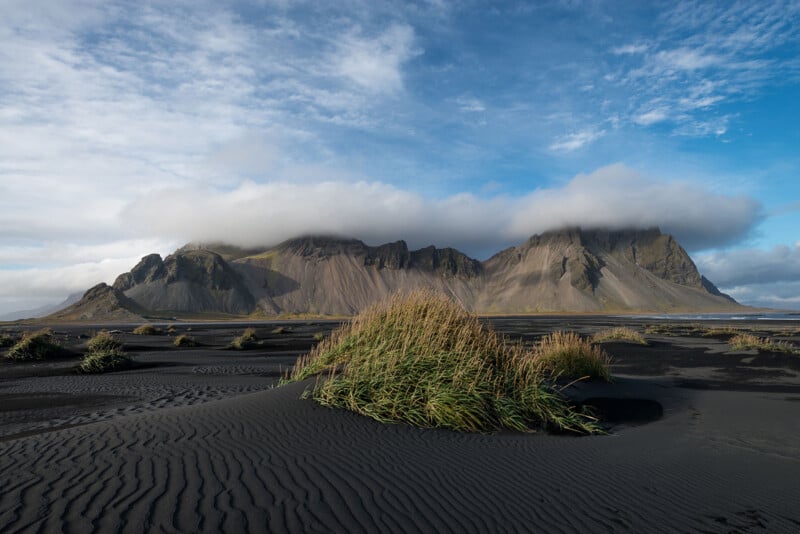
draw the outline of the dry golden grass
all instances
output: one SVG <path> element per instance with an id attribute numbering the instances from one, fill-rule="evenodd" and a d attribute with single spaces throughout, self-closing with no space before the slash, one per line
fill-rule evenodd
<path id="1" fill-rule="evenodd" d="M 595 343 L 599 343 L 618 340 L 629 341 L 643 345 L 648 345 L 648 343 L 642 334 L 635 330 L 629 327 L 614 327 L 601 330 L 597 332 L 593 335 L 592 340 Z"/>
<path id="2" fill-rule="evenodd" d="M 254 328 L 247 328 L 241 335 L 236 337 L 231 343 L 230 347 L 236 350 L 243 350 L 257 346 L 257 339 L 256 332 Z"/>
<path id="3" fill-rule="evenodd" d="M 610 373 L 608 367 L 610 360 L 609 356 L 600 348 L 592 344 L 586 339 L 574 332 L 557 331 L 543 337 L 535 350 L 535 358 L 542 368 L 554 376 L 561 378 L 575 379 L 592 378 L 610 379 Z"/>
<path id="4" fill-rule="evenodd" d="M 117 350 L 122 350 L 122 343 L 116 339 L 112 334 L 106 331 L 100 331 L 88 341 L 87 348 L 89 352 L 97 352 Z"/>
<path id="5" fill-rule="evenodd" d="M 34 332 L 25 333 L 8 351 L 5 356 L 6 358 L 19 361 L 32 360 L 39 360 L 61 356 L 66 352 L 57 341 L 49 328 L 45 328 Z"/>
<path id="6" fill-rule="evenodd" d="M 144 324 L 135 328 L 131 333 L 138 335 L 155 335 L 161 332 L 156 327 L 151 324 Z"/>
<path id="7" fill-rule="evenodd" d="M 729 340 L 729 344 L 736 350 L 749 350 L 753 349 L 771 352 L 798 353 L 798 348 L 791 344 L 786 342 L 779 342 L 766 338 L 760 338 L 752 334 L 745 333 L 736 335 Z"/>
<path id="8" fill-rule="evenodd" d="M 196 340 L 191 336 L 185 334 L 181 334 L 176 337 L 173 343 L 175 347 L 193 347 L 197 345 Z"/>
<path id="9" fill-rule="evenodd" d="M 287 378 L 291 380 L 299 380 L 324 372 L 324 376 L 308 394 L 323 405 L 345 408 L 384 422 L 404 422 L 423 427 L 434 426 L 466 431 L 491 431 L 502 428 L 526 430 L 543 425 L 580 432 L 595 432 L 600 429 L 589 415 L 570 406 L 550 381 L 552 374 L 543 368 L 543 361 L 520 345 L 507 343 L 504 337 L 485 327 L 476 317 L 442 295 L 424 291 L 416 291 L 403 295 L 397 295 L 370 308 L 320 342 L 309 354 L 299 360 Z"/>

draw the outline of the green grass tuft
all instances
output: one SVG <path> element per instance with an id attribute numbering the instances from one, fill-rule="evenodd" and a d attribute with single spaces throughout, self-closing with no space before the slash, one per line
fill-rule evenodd
<path id="1" fill-rule="evenodd" d="M 600 348 L 592 344 L 586 339 L 574 332 L 557 331 L 543 337 L 535 350 L 535 356 L 541 367 L 555 377 L 570 379 L 595 378 L 610 380 L 610 372 L 608 367 L 610 360 L 609 356 Z"/>
<path id="2" fill-rule="evenodd" d="M 493 330 L 485 328 L 477 318 L 445 297 L 431 292 L 417 291 L 404 295 L 397 295 L 364 311 L 323 340 L 307 355 L 296 362 L 287 380 L 301 380 L 321 373 L 314 387 L 305 393 L 323 405 L 347 409 L 386 423 L 404 422 L 421 427 L 440 427 L 463 431 L 488 432 L 506 428 L 521 431 L 542 427 L 586 433 L 600 432 L 597 421 L 587 413 L 573 407 L 549 380 L 550 374 L 544 371 L 538 358 L 518 344 L 511 344 Z"/>
<path id="3" fill-rule="evenodd" d="M 160 330 L 155 327 L 154 325 L 150 324 L 144 324 L 135 328 L 131 333 L 138 335 L 155 335 L 160 333 Z"/>
<path id="4" fill-rule="evenodd" d="M 101 348 L 96 351 L 91 351 L 85 355 L 80 365 L 81 372 L 88 373 L 100 373 L 112 371 L 127 367 L 130 363 L 130 358 L 124 354 L 121 348 L 112 349 L 106 348 Z"/>
<path id="5" fill-rule="evenodd" d="M 9 349 L 5 356 L 6 358 L 20 361 L 39 360 L 56 357 L 63 355 L 65 351 L 57 342 L 50 329 L 44 329 L 31 333 L 27 333 Z"/>
<path id="6" fill-rule="evenodd" d="M 236 350 L 243 350 L 257 346 L 258 346 L 256 332 L 254 328 L 248 328 L 239 336 L 238 336 L 231 342 L 230 347 Z"/>
<path id="7" fill-rule="evenodd" d="M 608 328 L 597 332 L 593 335 L 592 340 L 595 343 L 601 343 L 609 341 L 616 341 L 618 340 L 629 341 L 643 345 L 648 345 L 648 343 L 642 334 L 632 328 L 626 327 L 615 327 L 613 328 Z"/>
<path id="8" fill-rule="evenodd" d="M 113 335 L 106 331 L 101 331 L 88 341 L 87 346 L 88 351 L 92 353 L 117 350 L 118 351 L 122 349 L 122 343 L 116 339 Z"/>
<path id="9" fill-rule="evenodd" d="M 798 348 L 787 342 L 780 342 L 774 341 L 768 338 L 760 338 L 752 334 L 738 334 L 730 339 L 729 343 L 734 350 L 749 350 L 753 349 L 768 352 L 799 353 Z"/>
<path id="10" fill-rule="evenodd" d="M 190 336 L 185 334 L 181 334 L 175 338 L 174 343 L 175 347 L 193 347 L 197 346 L 197 342 L 194 338 Z"/>

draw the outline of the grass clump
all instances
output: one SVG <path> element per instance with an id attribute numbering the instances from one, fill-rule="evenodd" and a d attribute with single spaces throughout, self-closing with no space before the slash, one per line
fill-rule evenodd
<path id="1" fill-rule="evenodd" d="M 556 331 L 543 337 L 535 350 L 535 357 L 545 371 L 555 377 L 572 379 L 593 378 L 600 378 L 604 380 L 610 380 L 610 372 L 608 366 L 611 358 L 600 348 L 591 344 L 588 340 L 573 332 Z"/>
<path id="2" fill-rule="evenodd" d="M 119 348 L 115 349 L 100 349 L 96 351 L 90 351 L 84 357 L 80 365 L 81 372 L 88 373 L 99 373 L 112 371 L 128 366 L 130 362 L 130 358 Z"/>
<path id="3" fill-rule="evenodd" d="M 87 346 L 88 351 L 92 353 L 97 353 L 105 351 L 120 350 L 122 349 L 122 343 L 115 338 L 112 334 L 106 331 L 101 331 L 88 341 Z"/>
<path id="4" fill-rule="evenodd" d="M 176 337 L 174 341 L 174 346 L 179 347 L 193 347 L 197 346 L 196 340 L 191 336 L 185 334 L 181 334 Z"/>
<path id="5" fill-rule="evenodd" d="M 279 326 L 272 330 L 271 334 L 281 335 L 286 333 L 287 332 L 287 328 L 283 326 Z"/>
<path id="6" fill-rule="evenodd" d="M 708 327 L 700 334 L 704 337 L 731 337 L 742 334 L 741 330 L 738 329 L 731 326 L 724 326 L 720 327 Z"/>
<path id="7" fill-rule="evenodd" d="M 90 339 L 87 345 L 88 352 L 84 357 L 79 368 L 82 373 L 99 373 L 112 371 L 128 366 L 131 360 L 123 351 L 123 344 L 113 336 L 110 332 L 105 331 L 101 331 Z"/>
<path id="8" fill-rule="evenodd" d="M 599 343 L 618 340 L 629 341 L 643 345 L 648 345 L 648 343 L 642 334 L 632 328 L 626 327 L 614 327 L 602 330 L 595 333 L 592 339 L 593 343 Z"/>
<path id="9" fill-rule="evenodd" d="M 152 324 L 144 324 L 135 328 L 131 333 L 138 335 L 155 335 L 161 332 Z"/>
<path id="10" fill-rule="evenodd" d="M 236 350 L 243 350 L 257 346 L 257 339 L 256 332 L 254 328 L 248 328 L 239 336 L 238 336 L 231 342 L 230 347 Z"/>
<path id="11" fill-rule="evenodd" d="M 760 338 L 752 334 L 743 333 L 730 338 L 729 343 L 734 350 L 749 350 L 753 349 L 771 352 L 798 353 L 798 349 L 795 346 L 787 342 L 780 342 L 774 341 L 768 338 Z"/>
<path id="12" fill-rule="evenodd" d="M 524 431 L 542 426 L 584 433 L 601 431 L 594 418 L 569 404 L 542 369 L 534 355 L 519 344 L 510 344 L 492 329 L 485 328 L 476 317 L 443 296 L 422 290 L 403 295 L 397 295 L 364 311 L 318 344 L 309 354 L 298 361 L 288 376 L 288 380 L 301 380 L 316 374 L 325 373 L 306 394 L 323 405 L 347 409 L 383 422 L 402 422 L 421 427 L 440 427 L 463 431 L 489 432 L 503 428 Z"/>
<path id="13" fill-rule="evenodd" d="M 9 349 L 5 356 L 7 358 L 20 361 L 39 360 L 61 356 L 65 351 L 56 340 L 50 329 L 44 329 L 31 333 L 27 333 Z"/>
<path id="14" fill-rule="evenodd" d="M 4 334 L 0 334 L 0 348 L 3 348 L 12 346 L 18 341 L 14 337 L 6 333 L 2 333 Z"/>

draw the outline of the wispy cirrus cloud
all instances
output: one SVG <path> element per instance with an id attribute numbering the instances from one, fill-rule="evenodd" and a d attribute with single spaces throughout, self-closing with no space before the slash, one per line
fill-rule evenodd
<path id="1" fill-rule="evenodd" d="M 785 46 L 797 47 L 800 42 L 796 24 L 800 11 L 800 4 L 791 0 L 770 3 L 726 3 L 689 1 L 681 2 L 659 16 L 656 34 L 648 38 L 646 43 L 631 43 L 614 46 L 609 51 L 620 60 L 617 71 L 608 76 L 609 80 L 631 92 L 625 93 L 641 110 L 631 115 L 632 123 L 645 127 L 669 120 L 677 134 L 695 136 L 722 135 L 728 130 L 724 125 L 736 117 L 719 109 L 721 105 L 751 99 L 768 84 L 795 83 L 800 77 L 800 66 L 793 53 L 779 52 Z M 658 108 L 641 111 L 647 100 L 658 99 L 661 103 Z"/>
<path id="2" fill-rule="evenodd" d="M 601 138 L 606 134 L 606 130 L 594 128 L 589 128 L 559 137 L 548 146 L 551 151 L 564 153 L 574 151 L 592 143 Z"/>

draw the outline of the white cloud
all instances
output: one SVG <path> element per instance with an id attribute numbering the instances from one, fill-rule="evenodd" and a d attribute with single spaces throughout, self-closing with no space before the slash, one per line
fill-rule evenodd
<path id="1" fill-rule="evenodd" d="M 695 250 L 729 244 L 744 237 L 761 218 L 761 206 L 752 199 L 719 194 L 689 182 L 678 181 L 666 182 L 651 180 L 625 165 L 615 164 L 597 170 L 590 174 L 576 176 L 562 188 L 538 190 L 523 198 L 515 213 L 510 229 L 512 234 L 521 235 L 555 227 L 570 226 L 623 228 L 659 227 L 664 231 L 674 235 L 686 249 Z"/>
<path id="2" fill-rule="evenodd" d="M 723 290 L 739 302 L 745 304 L 758 307 L 785 309 L 800 311 L 800 282 L 780 282 L 782 283 L 759 284 L 737 286 L 730 288 Z"/>
<path id="3" fill-rule="evenodd" d="M 606 134 L 606 130 L 601 130 L 590 128 L 578 132 L 562 136 L 549 145 L 549 149 L 556 152 L 572 152 L 586 145 L 594 142 L 602 137 Z"/>
<path id="4" fill-rule="evenodd" d="M 412 27 L 404 24 L 393 24 L 375 38 L 364 37 L 354 32 L 343 38 L 334 61 L 338 74 L 351 80 L 371 92 L 378 93 L 393 93 L 403 89 L 402 65 L 420 52 L 414 48 L 414 32 Z"/>
<path id="5" fill-rule="evenodd" d="M 654 124 L 665 121 L 670 117 L 666 109 L 660 108 L 641 113 L 633 117 L 633 121 L 637 124 L 644 126 L 648 126 Z"/>
<path id="6" fill-rule="evenodd" d="M 657 226 L 675 235 L 689 250 L 729 244 L 747 234 L 760 217 L 760 206 L 750 199 L 717 194 L 686 182 L 661 182 L 649 180 L 626 166 L 618 164 L 602 168 L 589 175 L 578 175 L 562 187 L 538 189 L 526 195 L 515 197 L 500 196 L 484 199 L 465 192 L 436 200 L 426 198 L 414 192 L 384 183 L 327 181 L 304 184 L 280 182 L 262 184 L 247 182 L 229 191 L 184 189 L 144 195 L 128 206 L 122 216 L 144 235 L 160 235 L 176 240 L 220 240 L 248 246 L 267 245 L 305 233 L 330 233 L 361 238 L 373 244 L 405 238 L 412 246 L 434 245 L 459 247 L 469 253 L 480 250 L 494 250 L 523 241 L 532 234 L 566 226 L 628 228 Z"/>
<path id="7" fill-rule="evenodd" d="M 668 70 L 675 69 L 692 71 L 706 68 L 718 65 L 722 59 L 712 54 L 707 54 L 697 50 L 685 48 L 680 48 L 673 50 L 665 50 L 658 52 L 655 56 L 655 61 L 659 64 L 661 68 Z"/>
<path id="8" fill-rule="evenodd" d="M 460 97 L 454 100 L 461 111 L 468 112 L 484 112 L 486 108 L 483 102 L 477 98 L 467 97 Z"/>
<path id="9" fill-rule="evenodd" d="M 709 279 L 714 280 L 719 286 L 729 288 L 744 286 L 790 282 L 800 283 L 800 242 L 792 246 L 777 246 L 769 250 L 755 249 L 743 249 L 717 252 L 700 255 L 697 259 L 697 264 Z"/>
<path id="10" fill-rule="evenodd" d="M 632 55 L 641 54 L 645 53 L 648 49 L 648 45 L 644 44 L 629 44 L 627 45 L 620 46 L 612 49 L 612 53 L 618 55 Z"/>

